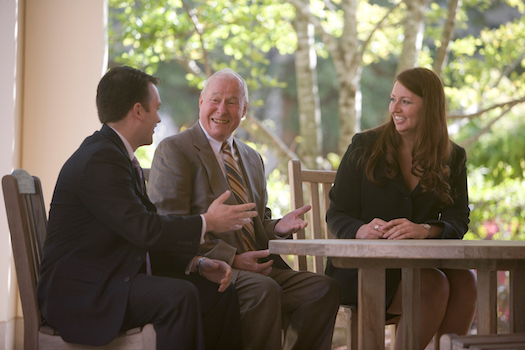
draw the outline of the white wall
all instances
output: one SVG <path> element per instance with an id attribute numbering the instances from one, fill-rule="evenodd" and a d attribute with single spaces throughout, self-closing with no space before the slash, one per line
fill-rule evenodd
<path id="1" fill-rule="evenodd" d="M 49 206 L 54 185 L 61 166 L 80 144 L 85 137 L 101 127 L 96 114 L 95 97 L 97 84 L 106 69 L 106 0 L 0 0 L 0 46 L 2 50 L 0 57 L 0 106 L 2 106 L 0 134 L 0 177 L 16 168 L 21 167 L 42 178 L 45 206 Z M 21 335 L 21 326 L 15 332 L 16 316 L 20 317 L 20 309 L 17 305 L 17 292 L 12 261 L 9 233 L 6 220 L 3 196 L 0 205 L 0 349 L 22 348 L 20 343 L 15 346 L 15 334 Z"/>
<path id="2" fill-rule="evenodd" d="M 104 0 L 26 0 L 26 26 L 24 64 L 24 90 L 21 165 L 32 174 L 38 174 L 42 181 L 46 206 L 50 202 L 53 188 L 62 165 L 80 144 L 84 138 L 100 128 L 96 112 L 95 98 L 97 85 L 106 69 L 105 21 Z"/>

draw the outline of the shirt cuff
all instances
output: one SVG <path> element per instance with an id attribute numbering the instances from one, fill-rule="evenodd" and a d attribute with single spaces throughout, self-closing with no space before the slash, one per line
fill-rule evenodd
<path id="1" fill-rule="evenodd" d="M 207 227 L 206 222 L 204 215 L 200 214 L 200 215 L 202 219 L 202 226 L 201 235 L 200 244 L 203 244 L 204 242 L 204 236 L 206 232 Z"/>
<path id="2" fill-rule="evenodd" d="M 191 273 L 191 267 L 192 267 L 195 260 L 196 259 L 200 258 L 200 256 L 195 256 L 194 258 L 190 260 L 190 262 L 187 267 L 185 271 L 185 274 L 188 275 Z"/>
<path id="3" fill-rule="evenodd" d="M 200 216 L 202 220 L 202 228 L 201 233 L 200 244 L 203 244 L 204 242 L 204 235 L 206 231 L 206 222 L 205 218 L 201 213 Z M 185 271 L 185 274 L 188 275 L 191 273 L 191 268 L 193 264 L 195 258 L 198 258 L 200 256 L 197 256 L 193 259 L 191 260 L 187 267 Z"/>

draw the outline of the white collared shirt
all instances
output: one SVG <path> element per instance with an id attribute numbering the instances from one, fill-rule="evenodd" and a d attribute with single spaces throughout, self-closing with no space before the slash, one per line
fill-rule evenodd
<path id="1" fill-rule="evenodd" d="M 223 161 L 222 154 L 221 150 L 223 142 L 217 140 L 210 136 L 207 132 L 202 126 L 202 125 L 199 119 L 199 124 L 209 142 L 212 149 L 221 168 L 226 178 L 227 176 Z M 236 162 L 239 163 L 239 158 L 237 152 L 233 144 L 234 139 L 232 134 L 225 140 L 229 143 L 231 150 L 232 154 Z"/>

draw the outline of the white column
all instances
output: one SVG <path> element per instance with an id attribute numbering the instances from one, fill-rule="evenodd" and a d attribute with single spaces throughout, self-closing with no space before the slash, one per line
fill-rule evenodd
<path id="1" fill-rule="evenodd" d="M 50 203 L 53 189 L 61 166 L 78 147 L 84 138 L 100 128 L 96 111 L 95 99 L 97 84 L 106 70 L 106 38 L 105 25 L 106 21 L 105 0 L 26 0 L 25 24 L 24 91 L 22 134 L 23 144 L 21 156 L 21 165 L 32 174 L 36 174 L 41 178 L 46 206 Z"/>
<path id="2" fill-rule="evenodd" d="M 0 46 L 2 50 L 0 57 L 0 102 L 3 110 L 0 116 L 0 178 L 11 172 L 17 164 L 19 158 L 20 144 L 19 136 L 20 128 L 19 122 L 21 113 L 22 69 L 22 46 L 23 28 L 22 24 L 23 12 L 23 1 L 11 0 L 0 0 Z M 0 323 L 0 349 L 14 349 L 16 329 L 22 326 L 21 319 L 16 316 L 21 313 L 18 304 L 18 292 L 11 248 L 3 195 L 0 194 Z"/>

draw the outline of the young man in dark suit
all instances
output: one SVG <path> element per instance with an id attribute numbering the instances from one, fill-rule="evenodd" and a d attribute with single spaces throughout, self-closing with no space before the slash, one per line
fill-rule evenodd
<path id="1" fill-rule="evenodd" d="M 38 299 L 44 320 L 59 331 L 63 339 L 70 342 L 97 346 L 107 344 L 122 330 L 153 323 L 157 337 L 157 349 L 242 349 L 238 304 L 234 289 L 230 287 L 232 269 L 222 261 L 199 257 L 196 252 L 206 231 L 222 232 L 241 227 L 254 215 L 250 210 L 254 204 L 234 206 L 223 204 L 230 193 L 225 193 L 210 205 L 204 215 L 159 215 L 147 196 L 141 170 L 132 153 L 140 146 L 151 144 L 155 126 L 160 120 L 158 113 L 161 103 L 157 87 L 158 79 L 130 67 L 118 67 L 110 70 L 100 81 L 96 99 L 99 118 L 103 125 L 101 130 L 88 137 L 64 165 L 59 175 L 52 200 L 38 290 Z M 173 278 L 155 276 L 155 266 L 151 266 L 154 275 L 147 273 L 149 266 L 148 251 L 159 251 L 172 257 Z"/>

